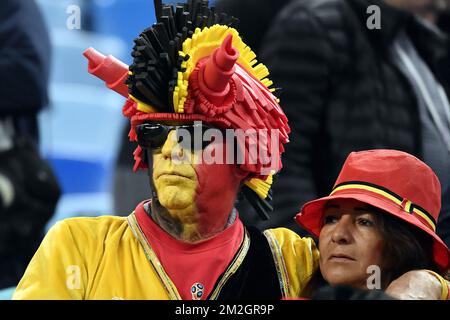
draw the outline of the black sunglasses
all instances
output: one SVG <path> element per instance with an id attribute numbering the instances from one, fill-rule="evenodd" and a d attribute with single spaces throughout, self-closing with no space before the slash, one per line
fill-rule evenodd
<path id="1" fill-rule="evenodd" d="M 151 123 L 147 122 L 136 126 L 136 131 L 138 143 L 142 148 L 157 149 L 162 148 L 162 147 L 166 141 L 170 131 L 175 130 L 177 142 L 185 149 L 195 150 L 199 150 L 199 146 L 203 150 L 213 141 L 203 141 L 203 136 L 205 131 L 211 129 L 217 129 L 201 123 L 186 124 L 173 126 L 169 125 L 165 125 L 158 123 Z M 190 139 L 184 139 L 185 133 L 188 133 Z M 195 143 L 195 139 L 200 139 L 201 143 Z"/>

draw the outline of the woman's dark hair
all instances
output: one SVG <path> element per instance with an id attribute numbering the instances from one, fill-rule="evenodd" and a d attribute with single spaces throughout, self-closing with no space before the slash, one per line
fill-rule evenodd
<path id="1" fill-rule="evenodd" d="M 391 282 L 403 274 L 411 270 L 424 269 L 438 271 L 434 264 L 432 256 L 433 250 L 433 244 L 432 237 L 425 232 L 389 214 L 384 213 L 377 209 L 374 210 L 380 213 L 376 215 L 384 243 L 382 254 L 382 260 L 384 264 L 382 267 L 382 282 L 385 289 Z"/>
<path id="2" fill-rule="evenodd" d="M 382 252 L 382 260 L 384 264 L 381 266 L 382 282 L 382 289 L 385 289 L 394 280 L 403 274 L 412 270 L 425 269 L 432 270 L 437 272 L 438 270 L 433 261 L 432 255 L 433 251 L 433 244 L 432 237 L 418 228 L 408 224 L 400 219 L 377 208 L 370 206 L 369 211 L 375 213 L 376 220 L 384 242 Z M 307 285 L 303 291 L 305 297 L 311 297 L 317 289 L 328 284 L 318 269 L 311 277 Z"/>

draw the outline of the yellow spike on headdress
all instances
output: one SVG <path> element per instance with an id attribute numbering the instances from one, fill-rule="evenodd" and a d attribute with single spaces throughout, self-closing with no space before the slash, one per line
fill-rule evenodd
<path id="1" fill-rule="evenodd" d="M 269 74 L 268 69 L 261 63 L 257 64 L 256 55 L 241 39 L 236 29 L 223 25 L 214 25 L 203 29 L 197 28 L 192 37 L 185 40 L 179 53 L 181 57 L 189 56 L 188 60 L 183 62 L 182 66 L 186 70 L 183 72 L 179 72 L 177 85 L 175 88 L 173 98 L 175 113 L 184 113 L 184 103 L 188 95 L 188 89 L 189 77 L 196 66 L 199 60 L 211 55 L 222 43 L 226 36 L 230 34 L 233 36 L 233 47 L 240 52 L 240 56 L 237 62 L 247 71 L 269 88 L 272 82 L 266 78 Z"/>
<path id="2" fill-rule="evenodd" d="M 134 95 L 129 94 L 129 98 L 136 102 L 137 104 L 137 110 L 147 113 L 156 113 L 157 111 L 156 109 L 138 99 L 133 96 Z"/>
<path id="3" fill-rule="evenodd" d="M 264 86 L 269 87 L 274 84 L 273 83 L 273 82 L 267 78 L 263 79 L 261 82 Z"/>
<path id="4" fill-rule="evenodd" d="M 267 198 L 269 192 L 273 182 L 273 176 L 272 174 L 268 176 L 266 180 L 256 179 L 258 178 L 253 178 L 249 180 L 244 183 L 246 185 L 254 191 L 259 197 L 263 199 Z"/>

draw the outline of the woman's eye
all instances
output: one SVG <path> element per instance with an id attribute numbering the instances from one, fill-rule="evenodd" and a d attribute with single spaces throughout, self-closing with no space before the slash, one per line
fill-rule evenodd
<path id="1" fill-rule="evenodd" d="M 374 225 L 375 224 L 371 221 L 367 219 L 361 218 L 359 219 L 358 220 L 358 224 L 364 226 L 370 227 Z"/>
<path id="2" fill-rule="evenodd" d="M 323 221 L 324 225 L 327 224 L 335 223 L 337 221 L 337 217 L 333 215 L 328 215 L 324 217 Z"/>

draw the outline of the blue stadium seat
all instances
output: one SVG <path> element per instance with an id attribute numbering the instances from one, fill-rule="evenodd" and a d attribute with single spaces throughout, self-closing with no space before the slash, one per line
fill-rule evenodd
<path id="1" fill-rule="evenodd" d="M 92 27 L 94 31 L 103 34 L 116 36 L 123 40 L 126 44 L 126 48 L 127 52 L 131 52 L 133 45 L 133 40 L 146 28 L 152 25 L 156 19 L 152 0 L 93 0 L 90 4 L 90 9 L 92 21 Z M 131 55 L 126 55 L 124 62 L 130 65 L 131 61 Z"/>
<path id="2" fill-rule="evenodd" d="M 106 55 L 110 54 L 123 61 L 129 54 L 123 41 L 116 37 L 101 35 L 87 32 L 63 29 L 55 29 L 51 31 L 52 52 L 52 64 L 50 81 L 53 83 L 74 83 L 98 86 L 104 86 L 104 84 L 96 78 L 91 75 L 87 72 L 87 59 L 81 54 L 88 48 L 92 46 Z"/>
<path id="3" fill-rule="evenodd" d="M 67 12 L 69 7 L 74 5 L 79 7 L 81 11 L 86 9 L 86 5 L 88 2 L 84 0 L 36 0 L 37 5 L 39 6 L 49 29 L 60 28 L 66 28 L 68 18 L 70 17 L 70 13 Z M 81 20 L 81 27 L 83 27 L 83 20 Z"/>
<path id="4" fill-rule="evenodd" d="M 81 215 L 93 215 L 112 214 L 113 210 L 111 193 L 113 172 L 120 141 L 120 136 L 126 121 L 120 112 L 124 99 L 117 94 L 105 88 L 75 84 L 53 84 L 50 91 L 51 105 L 39 115 L 39 121 L 41 140 L 41 151 L 43 155 L 50 163 L 55 171 L 62 188 L 63 194 L 53 219 L 49 222 L 49 226 L 61 219 Z"/>
<path id="5" fill-rule="evenodd" d="M 62 188 L 63 194 L 57 206 L 55 214 L 47 227 L 62 219 L 75 216 L 89 216 L 113 213 L 112 184 L 115 162 L 120 142 L 120 136 L 126 122 L 120 111 L 124 99 L 104 86 L 104 83 L 87 72 L 87 61 L 82 54 L 84 50 L 91 46 L 105 54 L 111 54 L 123 61 L 130 53 L 122 39 L 106 33 L 100 34 L 86 31 L 87 22 L 85 18 L 91 15 L 92 0 L 37 0 L 49 28 L 52 50 L 52 64 L 50 80 L 50 106 L 39 114 L 39 121 L 41 140 L 41 152 L 53 168 Z M 71 13 L 66 10 L 72 5 L 78 6 L 81 11 L 81 29 L 68 29 L 66 23 Z"/>
<path id="6" fill-rule="evenodd" d="M 0 292 L 0 300 L 11 300 L 13 294 L 16 288 L 17 287 L 10 287 L 12 288 L 1 289 Z"/>

